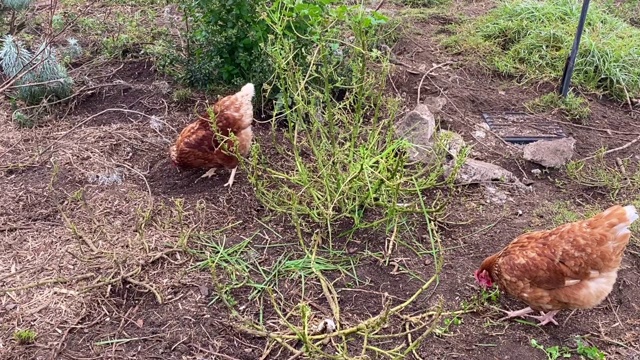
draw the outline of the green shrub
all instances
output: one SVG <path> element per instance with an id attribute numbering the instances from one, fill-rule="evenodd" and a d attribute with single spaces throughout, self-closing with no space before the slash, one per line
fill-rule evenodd
<path id="1" fill-rule="evenodd" d="M 301 71 L 305 71 L 315 62 L 313 50 L 320 37 L 331 38 L 332 55 L 322 59 L 335 64 L 344 64 L 330 81 L 344 84 L 349 82 L 351 71 L 345 60 L 352 51 L 351 40 L 356 38 L 353 32 L 344 33 L 346 27 L 335 23 L 336 16 L 346 16 L 346 6 L 334 6 L 335 0 L 311 0 L 303 2 L 296 0 L 277 0 L 270 2 L 251 0 L 230 0 L 222 2 L 215 0 L 193 1 L 182 5 L 186 16 L 187 39 L 188 43 L 181 57 L 166 51 L 166 46 L 156 47 L 155 52 L 159 68 L 182 79 L 188 85 L 199 88 L 236 87 L 249 81 L 259 86 L 266 83 L 273 84 L 273 74 L 279 72 L 274 67 L 274 58 L 286 53 L 292 58 L 290 65 Z M 274 41 L 281 38 L 286 42 L 286 48 L 274 47 Z M 276 98 L 280 92 L 276 86 L 271 93 L 272 98 Z M 377 21 L 375 15 L 367 21 Z M 348 40 L 342 40 L 346 34 Z"/>
<path id="2" fill-rule="evenodd" d="M 447 183 L 443 178 L 446 153 L 444 144 L 434 144 L 434 165 L 427 168 L 409 166 L 408 153 L 411 144 L 394 136 L 394 122 L 399 114 L 400 102 L 386 95 L 386 82 L 390 69 L 388 59 L 374 47 L 384 35 L 386 17 L 376 12 L 368 12 L 361 6 L 344 6 L 326 7 L 316 4 L 297 5 L 291 0 L 276 0 L 265 18 L 273 33 L 267 44 L 274 70 L 273 81 L 269 83 L 270 89 L 278 89 L 280 113 L 286 126 L 284 132 L 273 131 L 273 151 L 265 151 L 257 144 L 253 145 L 249 178 L 256 190 L 257 197 L 267 208 L 287 214 L 300 232 L 320 228 L 331 244 L 332 238 L 357 229 L 389 226 L 393 229 L 408 211 L 422 213 L 422 205 L 415 202 L 419 192 Z"/>
<path id="3" fill-rule="evenodd" d="M 262 46 L 266 33 L 266 25 L 259 12 L 263 5 L 263 1 L 257 0 L 193 0 L 182 4 L 188 26 L 186 56 L 164 64 L 164 67 L 180 65 L 183 71 L 182 76 L 188 85 L 200 88 L 207 88 L 217 85 L 224 85 L 232 87 L 248 82 L 263 84 L 270 77 L 270 66 L 267 55 Z"/>

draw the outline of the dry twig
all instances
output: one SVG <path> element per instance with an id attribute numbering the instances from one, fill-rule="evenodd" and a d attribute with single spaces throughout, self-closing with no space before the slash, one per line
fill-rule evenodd
<path id="1" fill-rule="evenodd" d="M 579 160 L 580 161 L 584 161 L 589 160 L 595 158 L 599 156 L 603 156 L 608 154 L 622 150 L 627 148 L 639 141 L 640 141 L 640 135 L 633 140 L 619 147 L 612 149 L 606 151 L 602 153 L 597 153 Z"/>
<path id="2" fill-rule="evenodd" d="M 13 292 L 32 288 L 44 285 L 52 284 L 56 284 L 80 281 L 95 276 L 92 272 L 88 274 L 80 275 L 75 277 L 69 278 L 53 278 L 42 280 L 21 286 L 16 287 L 12 288 L 0 289 L 0 294 L 4 294 L 9 292 Z"/>
<path id="3" fill-rule="evenodd" d="M 425 78 L 431 73 L 435 70 L 439 68 L 453 63 L 452 61 L 448 61 L 443 63 L 435 65 L 424 73 L 419 84 L 417 92 L 417 103 L 420 104 L 421 93 L 421 89 Z"/>

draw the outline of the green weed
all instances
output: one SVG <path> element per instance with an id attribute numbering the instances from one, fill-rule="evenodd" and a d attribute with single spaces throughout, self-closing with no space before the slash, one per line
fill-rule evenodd
<path id="1" fill-rule="evenodd" d="M 250 290 L 247 300 L 252 300 L 262 296 L 266 290 L 272 292 L 277 291 L 278 285 L 281 280 L 302 279 L 303 284 L 318 273 L 335 271 L 353 278 L 356 283 L 358 282 L 356 274 L 352 271 L 358 261 L 357 257 L 351 257 L 342 252 L 336 251 L 327 252 L 328 257 L 323 257 L 319 251 L 312 253 L 304 251 L 304 256 L 296 258 L 294 254 L 287 252 L 276 259 L 271 266 L 266 267 L 258 262 L 259 254 L 255 249 L 250 246 L 250 238 L 234 245 L 227 244 L 226 238 L 222 237 L 215 241 L 208 236 L 194 235 L 200 238 L 199 243 L 205 247 L 206 259 L 197 264 L 197 268 L 207 268 L 212 274 L 217 289 L 217 294 L 211 302 L 221 300 L 232 309 L 237 303 L 233 295 L 233 289 L 246 288 Z"/>
<path id="2" fill-rule="evenodd" d="M 22 330 L 16 330 L 13 335 L 14 339 L 19 343 L 17 344 L 26 345 L 34 343 L 37 336 L 37 334 L 35 331 L 28 329 L 24 329 Z"/>
<path id="3" fill-rule="evenodd" d="M 542 345 L 538 343 L 535 339 L 531 339 L 530 342 L 531 346 L 542 351 L 546 354 L 548 360 L 555 360 L 559 358 L 571 358 L 571 353 L 569 348 L 565 347 L 554 346 L 546 348 Z"/>
<path id="4" fill-rule="evenodd" d="M 559 111 L 568 118 L 572 120 L 580 120 L 584 123 L 586 119 L 590 116 L 591 112 L 588 101 L 583 97 L 570 93 L 568 94 L 567 98 L 563 98 L 560 94 L 554 92 L 545 95 L 526 103 L 525 106 L 530 112 L 539 113 L 551 111 L 552 112 Z"/>
<path id="5" fill-rule="evenodd" d="M 458 30 L 458 34 L 445 41 L 446 45 L 459 50 L 471 50 L 482 55 L 491 67 L 505 74 L 519 76 L 524 80 L 543 81 L 547 80 L 558 81 L 561 75 L 574 38 L 577 21 L 581 8 L 580 3 L 570 0 L 548 0 L 544 1 L 522 0 L 504 2 L 485 16 L 473 21 L 462 24 Z M 637 50 L 640 46 L 640 30 L 603 10 L 599 4 L 592 4 L 587 19 L 573 78 L 575 84 L 597 93 L 604 93 L 623 101 L 640 95 L 640 54 Z"/>
<path id="6" fill-rule="evenodd" d="M 597 214 L 603 210 L 598 205 L 582 205 L 579 211 L 571 202 L 565 201 L 558 201 L 551 204 L 547 204 L 536 211 L 536 214 L 542 216 L 546 219 L 551 219 L 551 225 L 555 226 L 587 219 Z M 548 221 L 544 220 L 547 224 Z"/>
<path id="7" fill-rule="evenodd" d="M 444 318 L 443 322 L 443 326 L 437 327 L 434 330 L 434 334 L 438 336 L 444 336 L 450 333 L 453 326 L 458 326 L 462 324 L 463 323 L 463 319 L 459 316 L 457 315 L 453 315 L 455 316 Z"/>
<path id="8" fill-rule="evenodd" d="M 617 167 L 611 165 L 605 161 L 603 154 L 605 150 L 603 148 L 591 162 L 579 161 L 571 161 L 566 166 L 567 176 L 574 181 L 584 186 L 596 188 L 600 188 L 608 192 L 611 200 L 615 200 L 622 189 L 628 189 L 633 190 L 640 187 L 640 169 L 632 171 L 631 163 L 629 159 L 621 160 Z M 620 169 L 625 169 L 624 172 Z"/>
<path id="9" fill-rule="evenodd" d="M 155 57 L 168 52 L 167 48 L 175 48 L 175 42 L 171 37 L 168 27 L 156 24 L 158 13 L 156 8 L 150 6 L 139 8 L 117 8 L 99 17 L 87 16 L 78 17 L 72 28 L 88 43 L 93 44 L 91 50 L 114 58 L 121 58 L 141 56 L 148 56 Z"/>
<path id="10" fill-rule="evenodd" d="M 113 18 L 108 24 L 110 29 L 107 33 L 107 36 L 102 35 L 102 51 L 108 56 L 119 58 L 123 58 L 132 55 L 144 54 L 146 48 L 154 46 L 154 42 L 160 41 L 169 34 L 165 28 L 149 25 L 153 24 L 153 19 L 157 17 L 156 11 L 152 9 L 142 9 L 132 13 L 116 12 Z"/>
<path id="11" fill-rule="evenodd" d="M 23 128 L 31 128 L 35 126 L 36 125 L 32 117 L 20 111 L 15 111 L 12 115 L 12 120 L 18 127 Z"/>
<path id="12" fill-rule="evenodd" d="M 605 353 L 600 350 L 595 346 L 588 346 L 581 338 L 576 338 L 577 347 L 576 352 L 580 356 L 590 360 L 605 360 L 606 358 Z"/>
<path id="13" fill-rule="evenodd" d="M 409 306 L 437 281 L 442 265 L 442 248 L 432 214 L 441 210 L 440 198 L 426 200 L 423 194 L 429 190 L 434 194 L 452 182 L 444 174 L 444 164 L 447 160 L 447 137 L 440 138 L 433 144 L 431 165 L 409 163 L 408 154 L 410 144 L 396 136 L 394 122 L 399 116 L 400 100 L 386 96 L 384 91 L 390 67 L 387 56 L 379 51 L 379 44 L 390 35 L 389 18 L 361 7 L 323 1 L 299 3 L 291 0 L 272 1 L 262 14 L 269 34 L 263 47 L 273 68 L 270 80 L 263 85 L 265 96 L 275 100 L 271 134 L 252 147 L 251 156 L 242 163 L 259 201 L 272 213 L 287 219 L 294 228 L 293 243 L 279 244 L 271 242 L 260 251 L 251 244 L 251 238 L 230 242 L 222 234 L 198 236 L 203 259 L 198 266 L 211 272 L 216 288 L 214 299 L 228 306 L 240 332 L 265 338 L 269 346 L 290 350 L 294 346 L 306 356 L 316 358 L 402 358 L 413 352 L 439 326 L 449 328 L 461 323 L 460 315 L 468 310 L 447 313 L 445 322 L 440 321 L 441 308 L 427 309 L 421 314 L 406 315 Z M 434 272 L 431 278 L 425 279 L 409 266 L 398 263 L 396 269 L 422 285 L 413 295 L 395 306 L 384 296 L 384 310 L 368 319 L 357 321 L 343 316 L 338 294 L 360 284 L 356 269 L 362 256 L 369 256 L 391 266 L 391 255 L 397 246 L 404 246 L 417 254 L 433 257 Z M 350 254 L 344 251 L 345 242 L 355 240 L 363 233 L 379 234 L 381 250 Z M 330 310 L 330 315 L 318 313 L 309 303 L 309 294 L 319 294 Z M 336 329 L 321 333 L 316 325 L 320 316 L 333 322 Z M 395 316 L 411 326 L 401 331 L 388 325 Z M 257 305 L 249 317 L 242 307 L 248 303 Z M 416 225 L 425 230 L 424 237 L 415 238 Z M 466 151 L 461 151 L 455 166 L 464 162 Z M 289 250 L 281 253 L 276 246 L 286 246 Z"/>
<path id="14" fill-rule="evenodd" d="M 181 89 L 177 89 L 173 92 L 172 97 L 173 101 L 177 103 L 178 104 L 186 104 L 191 98 L 193 94 L 191 90 L 187 88 L 179 88 Z"/>
<path id="15" fill-rule="evenodd" d="M 605 354 L 596 347 L 594 346 L 588 346 L 581 338 L 577 337 L 575 340 L 577 347 L 575 350 L 569 348 L 565 346 L 554 346 L 545 348 L 544 346 L 538 343 L 535 339 L 531 339 L 530 342 L 531 346 L 542 351 L 546 354 L 548 360 L 555 360 L 561 358 L 571 358 L 573 353 L 579 355 L 581 359 L 598 360 L 602 360 L 606 359 Z"/>
<path id="16" fill-rule="evenodd" d="M 80 202 L 84 201 L 85 197 L 84 190 L 83 188 L 80 188 L 74 192 L 69 198 L 69 201 L 74 202 Z"/>

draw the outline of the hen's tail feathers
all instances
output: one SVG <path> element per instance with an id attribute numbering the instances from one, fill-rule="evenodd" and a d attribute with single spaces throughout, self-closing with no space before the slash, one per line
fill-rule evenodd
<path id="1" fill-rule="evenodd" d="M 242 87 L 240 91 L 236 94 L 239 96 L 244 100 L 249 101 L 253 100 L 252 99 L 255 95 L 255 88 L 253 84 L 252 83 L 248 83 Z"/>
<path id="2" fill-rule="evenodd" d="M 252 100 L 255 95 L 255 89 L 253 83 L 246 83 L 241 90 L 233 95 L 225 97 L 214 105 L 214 110 L 216 114 L 216 122 L 219 129 L 227 129 L 236 134 L 250 127 L 253 120 L 253 109 Z"/>
<path id="3" fill-rule="evenodd" d="M 606 210 L 594 218 L 595 221 L 593 225 L 606 228 L 613 233 L 614 237 L 613 243 L 620 245 L 620 249 L 621 251 L 628 242 L 631 234 L 629 227 L 639 217 L 636 209 L 633 205 L 623 206 L 616 205 Z M 618 245 L 613 247 L 618 248 Z"/>

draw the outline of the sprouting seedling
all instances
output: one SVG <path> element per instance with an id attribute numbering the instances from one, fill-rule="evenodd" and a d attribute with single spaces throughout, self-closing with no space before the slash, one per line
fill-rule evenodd
<path id="1" fill-rule="evenodd" d="M 73 38 L 68 38 L 67 41 L 68 45 L 65 51 L 65 55 L 69 56 L 69 58 L 74 59 L 76 59 L 82 55 L 83 51 L 83 50 L 77 39 Z"/>
<path id="2" fill-rule="evenodd" d="M 29 329 L 25 329 L 23 330 L 19 330 L 15 331 L 13 335 L 14 339 L 18 342 L 18 344 L 24 345 L 31 344 L 35 341 L 37 334 L 35 331 Z"/>

